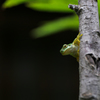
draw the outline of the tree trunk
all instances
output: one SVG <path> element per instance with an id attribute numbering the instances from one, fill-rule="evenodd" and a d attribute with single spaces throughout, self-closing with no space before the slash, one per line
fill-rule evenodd
<path id="1" fill-rule="evenodd" d="M 79 96 L 79 100 L 100 100 L 100 39 L 99 22 L 98 11 L 97 0 L 79 0 L 79 5 L 69 5 L 69 8 L 73 9 L 77 14 L 79 17 L 79 32 L 84 35 L 82 35 L 80 45 L 80 49 L 79 66 L 79 73 L 80 81 Z"/>

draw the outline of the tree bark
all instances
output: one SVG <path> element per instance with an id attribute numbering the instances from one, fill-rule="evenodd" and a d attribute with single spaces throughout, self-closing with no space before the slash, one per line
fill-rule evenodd
<path id="1" fill-rule="evenodd" d="M 77 14 L 79 17 L 79 31 L 82 35 L 83 34 L 80 40 L 80 49 L 79 66 L 79 71 L 80 83 L 79 92 L 80 90 L 79 96 L 79 100 L 100 100 L 100 39 L 99 22 L 98 11 L 97 0 L 79 0 L 79 5 L 69 5 L 69 8 L 73 9 Z"/>

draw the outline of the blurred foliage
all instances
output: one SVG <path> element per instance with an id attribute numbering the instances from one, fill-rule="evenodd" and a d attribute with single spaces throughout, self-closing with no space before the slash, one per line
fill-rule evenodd
<path id="1" fill-rule="evenodd" d="M 37 10 L 41 11 L 54 12 L 58 12 L 62 13 L 60 12 L 67 13 L 73 13 L 73 15 L 69 17 L 62 18 L 48 22 L 37 28 L 31 31 L 33 37 L 34 36 L 36 38 L 42 37 L 45 36 L 56 33 L 59 31 L 70 29 L 78 30 L 78 24 L 79 26 L 78 17 L 77 18 L 73 10 L 70 10 L 68 7 L 69 4 L 78 4 L 78 0 L 6 0 L 2 6 L 2 7 L 6 9 L 7 8 L 8 8 L 19 5 L 19 4 L 23 4 L 24 3 L 26 7 Z M 100 0 L 98 0 L 98 8 L 100 11 Z M 100 17 L 100 12 L 99 15 Z"/>
<path id="2" fill-rule="evenodd" d="M 50 34 L 56 33 L 62 30 L 69 29 L 79 30 L 78 29 L 78 24 L 79 26 L 78 17 L 76 16 L 73 16 L 69 17 L 64 17 L 57 20 L 51 21 L 53 22 L 48 22 L 48 23 L 38 28 L 37 28 L 31 32 L 34 33 L 34 32 L 37 34 L 32 34 L 35 36 L 33 37 L 39 38 L 37 37 L 42 37 L 48 35 L 52 35 Z M 73 22 L 74 19 L 74 24 Z M 41 31 L 41 35 L 40 33 Z"/>

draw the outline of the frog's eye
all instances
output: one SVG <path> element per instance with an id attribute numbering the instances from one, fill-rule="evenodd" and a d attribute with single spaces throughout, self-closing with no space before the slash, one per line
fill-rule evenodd
<path id="1" fill-rule="evenodd" d="M 63 47 L 65 48 L 69 45 L 66 44 L 64 44 Z"/>

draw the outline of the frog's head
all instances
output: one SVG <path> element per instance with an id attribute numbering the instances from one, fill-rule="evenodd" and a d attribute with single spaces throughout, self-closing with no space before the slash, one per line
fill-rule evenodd
<path id="1" fill-rule="evenodd" d="M 70 49 L 71 51 L 72 44 L 67 44 L 69 45 L 65 44 L 64 44 L 60 51 L 61 54 L 64 55 L 69 55 L 70 53 Z"/>

